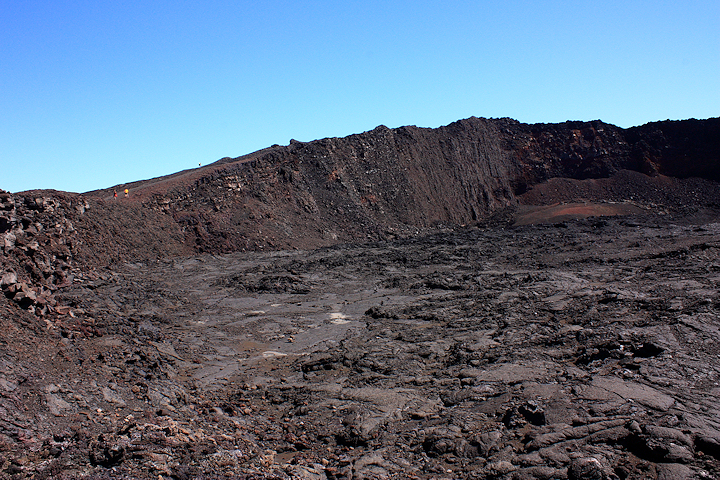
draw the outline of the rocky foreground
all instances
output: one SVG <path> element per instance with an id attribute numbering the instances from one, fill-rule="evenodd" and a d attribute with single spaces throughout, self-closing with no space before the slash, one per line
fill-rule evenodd
<path id="1" fill-rule="evenodd" d="M 720 478 L 720 224 L 708 219 L 691 221 L 668 213 L 591 219 L 532 226 L 499 225 L 452 230 L 395 242 L 340 246 L 310 251 L 190 256 L 128 264 L 87 272 L 70 282 L 57 270 L 52 306 L 36 302 L 35 313 L 20 309 L 22 287 L 7 287 L 0 308 L 0 472 L 4 478 L 228 478 L 379 479 L 386 478 L 639 479 Z"/>

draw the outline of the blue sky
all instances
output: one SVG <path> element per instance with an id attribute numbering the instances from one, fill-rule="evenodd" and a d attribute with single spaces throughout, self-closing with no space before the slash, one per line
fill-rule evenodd
<path id="1" fill-rule="evenodd" d="M 379 125 L 437 127 L 466 117 L 511 117 L 527 123 L 598 119 L 624 127 L 665 119 L 720 117 L 720 3 L 716 1 L 441 1 L 242 1 L 130 0 L 107 2 L 68 0 L 58 1 L 0 0 L 0 188 L 15 192 L 39 187 L 82 192 L 198 167 L 226 156 L 234 157 L 276 144 L 361 133 Z"/>

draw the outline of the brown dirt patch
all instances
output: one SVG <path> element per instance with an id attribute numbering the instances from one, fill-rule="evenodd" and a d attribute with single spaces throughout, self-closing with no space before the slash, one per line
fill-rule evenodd
<path id="1" fill-rule="evenodd" d="M 548 206 L 521 206 L 519 209 L 515 219 L 514 226 L 549 223 L 553 223 L 576 219 L 591 217 L 600 217 L 626 215 L 645 213 L 648 209 L 627 203 L 570 203 L 566 204 L 556 204 Z"/>

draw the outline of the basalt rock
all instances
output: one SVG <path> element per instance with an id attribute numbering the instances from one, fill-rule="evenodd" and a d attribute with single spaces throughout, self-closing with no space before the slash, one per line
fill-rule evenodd
<path id="1" fill-rule="evenodd" d="M 127 204 L 106 203 L 101 199 L 86 198 L 77 194 L 53 191 L 31 191 L 15 194 L 0 190 L 0 251 L 4 254 L 0 258 L 0 287 L 5 295 L 23 308 L 41 315 L 55 312 L 56 292 L 69 286 L 74 282 L 95 282 L 103 275 L 97 271 L 116 262 L 142 261 L 191 252 L 182 243 L 179 227 L 163 215 Z"/>
<path id="2" fill-rule="evenodd" d="M 56 192 L 30 192 L 20 195 L 14 195 L 8 192 L 0 191 L 0 228 L 3 232 L 2 256 L 1 265 L 3 273 L 0 285 L 5 295 L 21 307 L 40 313 L 47 313 L 55 303 L 52 292 L 62 286 L 70 272 L 73 262 L 72 246 L 80 241 L 73 225 L 77 212 L 77 207 L 88 208 L 87 202 L 81 196 Z"/>
<path id="3" fill-rule="evenodd" d="M 409 126 L 392 129 L 382 126 L 361 134 L 272 147 L 239 158 L 225 158 L 204 168 L 131 185 L 134 199 L 150 209 L 169 215 L 184 231 L 188 244 L 200 251 L 220 252 L 328 245 L 340 242 L 401 237 L 439 226 L 476 223 L 506 217 L 508 212 L 528 203 L 549 205 L 557 202 L 598 200 L 673 208 L 687 202 L 689 196 L 712 205 L 719 201 L 717 193 L 708 198 L 697 192 L 703 188 L 692 182 L 677 186 L 677 179 L 698 178 L 713 181 L 720 179 L 720 119 L 657 122 L 625 130 L 599 121 L 528 125 L 509 119 L 472 118 L 434 129 Z M 556 179 L 564 179 L 562 187 L 536 188 Z M 89 193 L 94 196 L 110 196 L 108 189 Z M 687 189 L 682 195 L 669 192 Z"/>

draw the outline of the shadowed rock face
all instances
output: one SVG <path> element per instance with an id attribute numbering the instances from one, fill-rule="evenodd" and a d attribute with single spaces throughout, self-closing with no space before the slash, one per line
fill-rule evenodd
<path id="1" fill-rule="evenodd" d="M 720 127 L 720 118 L 714 118 L 706 120 L 669 121 L 652 123 L 626 130 L 626 137 L 632 148 L 633 156 L 640 166 L 640 171 L 651 174 L 656 172 L 664 175 L 682 178 L 697 177 L 720 181 L 720 138 L 718 134 Z"/>

